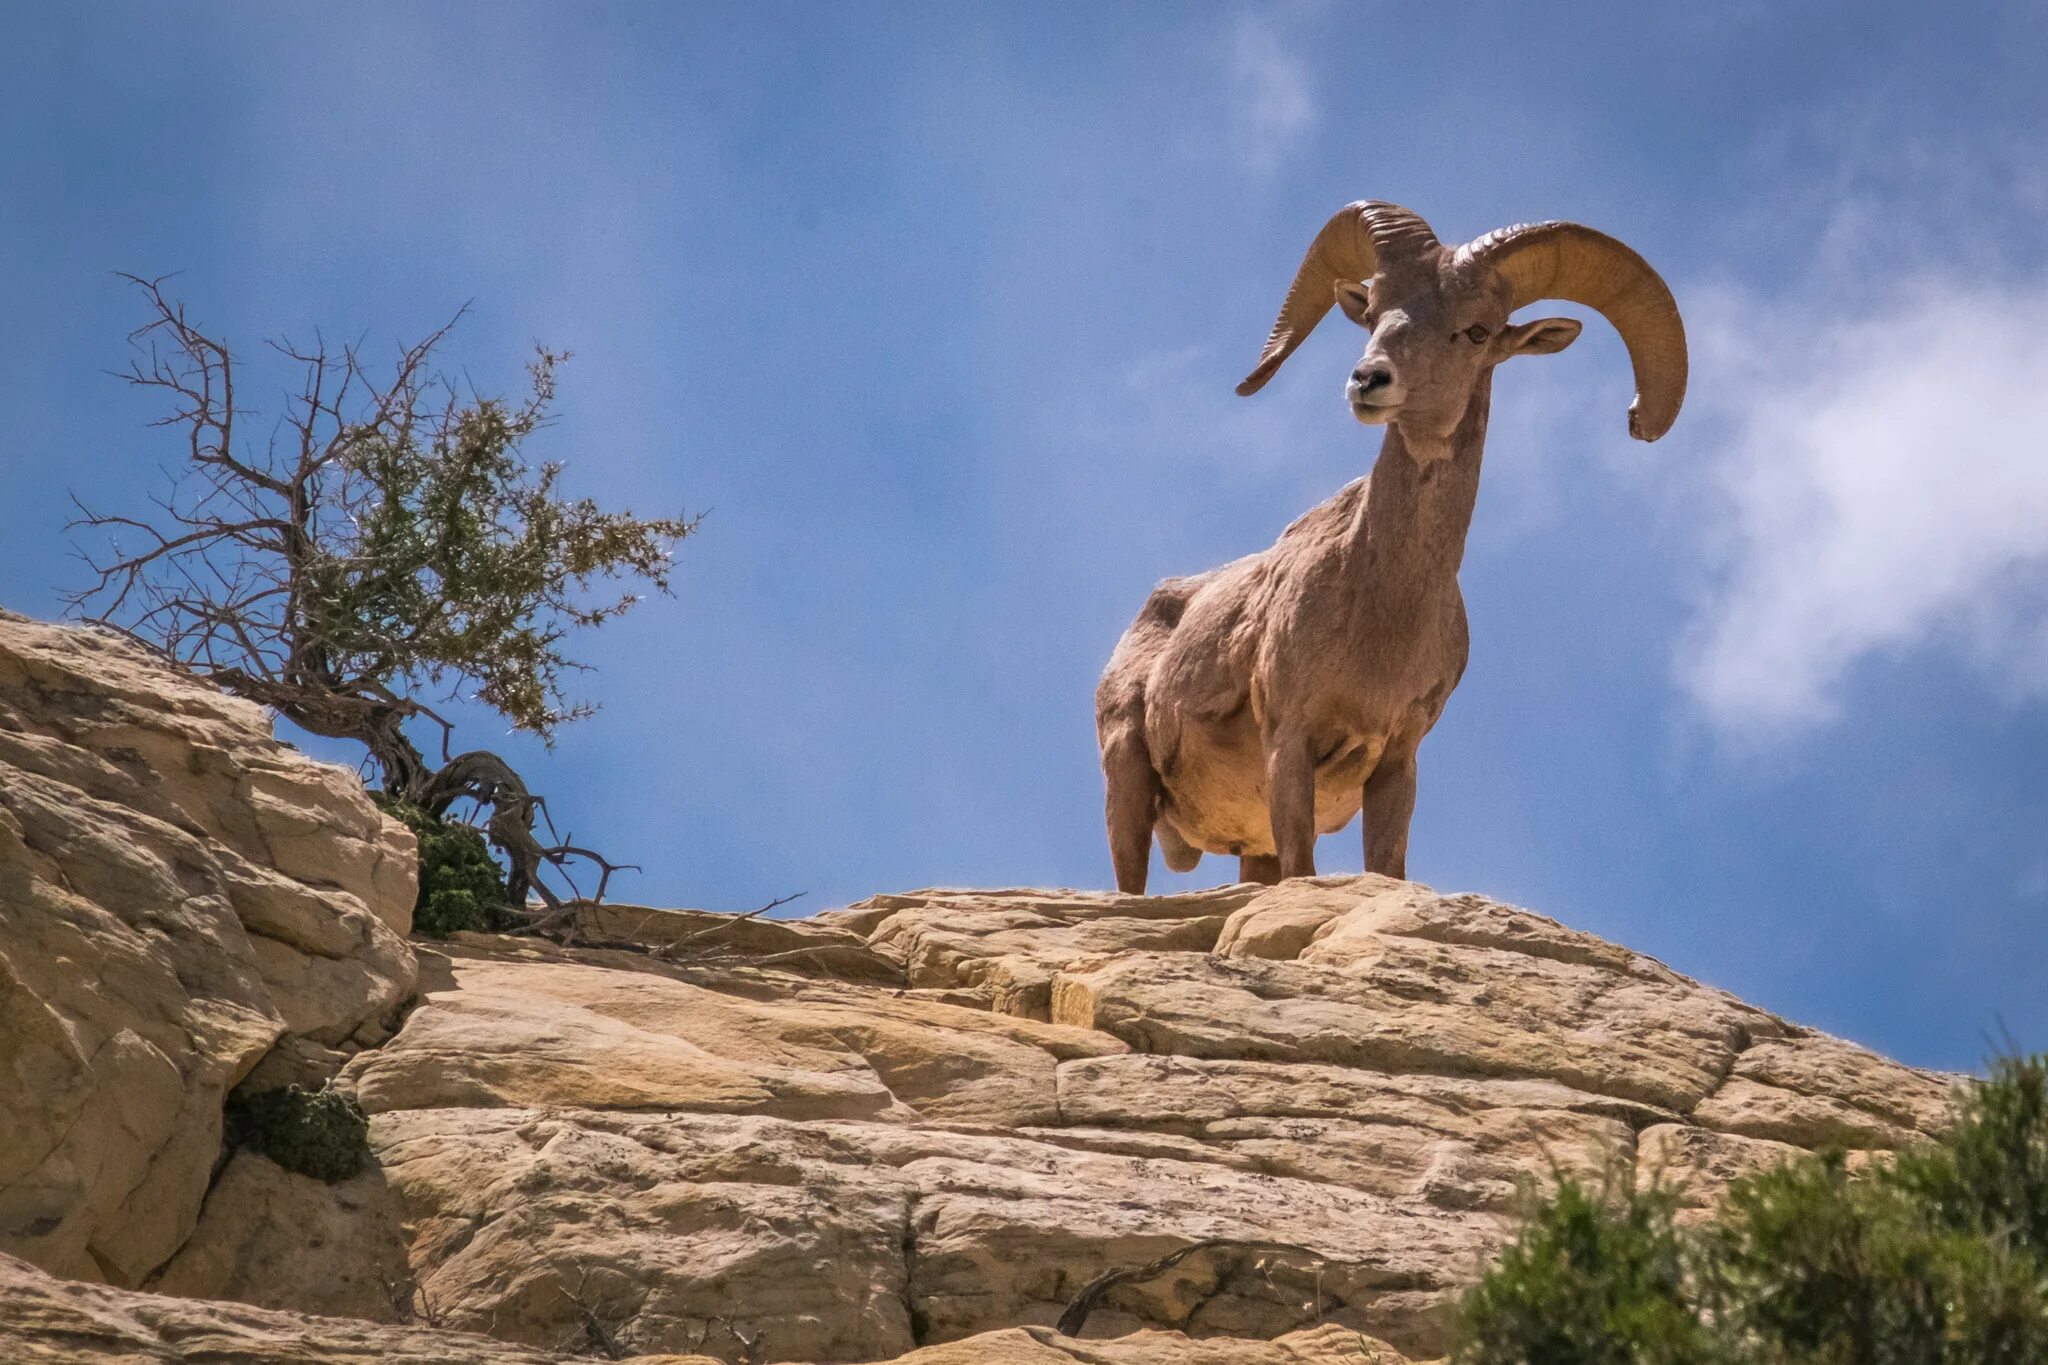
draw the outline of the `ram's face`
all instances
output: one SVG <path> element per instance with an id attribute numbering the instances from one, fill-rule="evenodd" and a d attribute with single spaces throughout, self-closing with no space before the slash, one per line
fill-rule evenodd
<path id="1" fill-rule="evenodd" d="M 1338 283 L 1337 305 L 1371 336 L 1345 387 L 1346 400 L 1360 423 L 1397 425 L 1411 434 L 1447 440 L 1463 418 L 1482 376 L 1511 354 L 1560 351 L 1578 335 L 1579 324 L 1568 319 L 1548 319 L 1517 326 L 1507 322 L 1508 294 L 1505 285 L 1488 269 L 1457 269 L 1447 253 L 1425 261 L 1392 263 L 1368 281 Z"/>
<path id="2" fill-rule="evenodd" d="M 1359 421 L 1395 427 L 1416 459 L 1441 459 L 1492 366 L 1513 355 L 1561 351 L 1578 336 L 1582 324 L 1564 317 L 1509 323 L 1514 308 L 1546 297 L 1569 300 L 1602 312 L 1626 343 L 1638 385 L 1628 429 L 1641 440 L 1656 440 L 1669 429 L 1683 400 L 1688 369 L 1683 324 L 1669 290 L 1651 267 L 1625 244 L 1576 222 L 1545 222 L 1505 227 L 1457 248 L 1446 247 L 1419 215 L 1384 201 L 1360 200 L 1339 210 L 1321 227 L 1299 266 L 1254 369 L 1236 386 L 1240 396 L 1258 392 L 1335 304 L 1373 335 L 1346 385 L 1347 400 Z"/>

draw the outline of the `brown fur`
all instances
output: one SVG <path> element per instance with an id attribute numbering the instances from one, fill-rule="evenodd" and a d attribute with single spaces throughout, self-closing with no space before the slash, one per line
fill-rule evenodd
<path id="1" fill-rule="evenodd" d="M 1442 247 L 1425 235 L 1400 253 L 1382 246 L 1371 282 L 1338 281 L 1335 301 L 1373 336 L 1346 389 L 1358 419 L 1388 427 L 1373 471 L 1295 521 L 1270 548 L 1195 577 L 1168 580 L 1155 589 L 1116 648 L 1097 690 L 1097 723 L 1107 787 L 1106 815 L 1118 886 L 1142 893 L 1155 829 L 1171 868 L 1189 871 L 1201 852 L 1238 856 L 1243 880 L 1312 875 L 1314 839 L 1363 815 L 1366 868 L 1405 877 L 1408 830 L 1416 794 L 1416 748 L 1441 714 L 1467 663 L 1467 624 L 1457 577 L 1479 484 L 1494 366 L 1514 354 L 1555 352 L 1575 340 L 1580 324 L 1564 318 L 1509 325 L 1512 288 L 1486 261 Z"/>

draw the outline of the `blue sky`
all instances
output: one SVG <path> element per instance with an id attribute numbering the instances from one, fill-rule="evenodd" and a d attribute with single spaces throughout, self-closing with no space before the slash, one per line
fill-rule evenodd
<path id="1" fill-rule="evenodd" d="M 1527 218 L 1575 217 L 1628 239 L 1666 274 L 1690 319 L 1696 363 L 1687 412 L 1655 448 L 1625 439 L 1625 357 L 1601 323 L 1566 355 L 1504 367 L 1465 575 L 1474 659 L 1424 755 L 1410 872 L 1442 889 L 1481 890 L 1622 941 L 1773 1008 L 1927 1065 L 1973 1066 L 1998 1028 L 2048 1047 L 2048 10 L 2024 4 L 1410 5 L 118 5 L 15 8 L 0 28 L 0 603 L 45 616 L 79 575 L 64 533 L 67 489 L 136 511 L 178 452 L 144 425 L 157 410 L 109 377 L 140 314 L 112 272 L 173 272 L 195 316 L 246 349 L 279 332 L 412 339 L 474 300 L 447 356 L 481 385 L 510 385 L 535 340 L 575 351 L 542 453 L 568 460 L 572 488 L 643 511 L 709 513 L 679 557 L 678 591 L 588 640 L 588 692 L 605 708 L 547 755 L 510 741 L 576 835 L 645 865 L 624 896 L 737 909 L 797 890 L 812 909 L 915 884 L 1107 884 L 1090 696 L 1098 670 L 1151 583 L 1263 547 L 1289 519 L 1368 467 L 1377 447 L 1340 400 L 1360 335 L 1333 320 L 1257 399 L 1234 397 L 1309 236 L 1337 205 L 1364 196 L 1408 203 L 1454 240 Z M 1326 871 L 1360 865 L 1356 828 L 1322 842 Z M 490 716 L 467 714 L 470 743 L 500 741 Z M 1230 876 L 1218 860 L 1160 887 Z"/>

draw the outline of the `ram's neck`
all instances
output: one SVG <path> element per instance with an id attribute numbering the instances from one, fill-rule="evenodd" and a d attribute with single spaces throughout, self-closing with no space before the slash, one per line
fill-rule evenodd
<path id="1" fill-rule="evenodd" d="M 1481 375 L 1462 421 L 1450 440 L 1431 449 L 1421 438 L 1412 439 L 1397 426 L 1389 427 L 1368 486 L 1368 496 L 1353 527 L 1349 555 L 1355 573 L 1369 577 L 1375 613 L 1401 615 L 1434 609 L 1457 577 L 1476 500 L 1490 405 L 1491 371 Z"/>

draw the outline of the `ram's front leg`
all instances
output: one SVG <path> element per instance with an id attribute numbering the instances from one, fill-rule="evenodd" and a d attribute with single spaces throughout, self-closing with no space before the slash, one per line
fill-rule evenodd
<path id="1" fill-rule="evenodd" d="M 1416 799 L 1417 775 L 1415 754 L 1411 751 L 1403 754 L 1385 753 L 1364 784 L 1362 806 L 1365 871 L 1405 880 L 1405 861 L 1411 820 Z"/>
<path id="2" fill-rule="evenodd" d="M 1316 835 L 1314 812 L 1314 768 L 1311 748 L 1305 735 L 1289 731 L 1276 731 L 1267 741 L 1267 786 L 1269 817 L 1281 879 L 1314 875 L 1314 846 Z"/>

